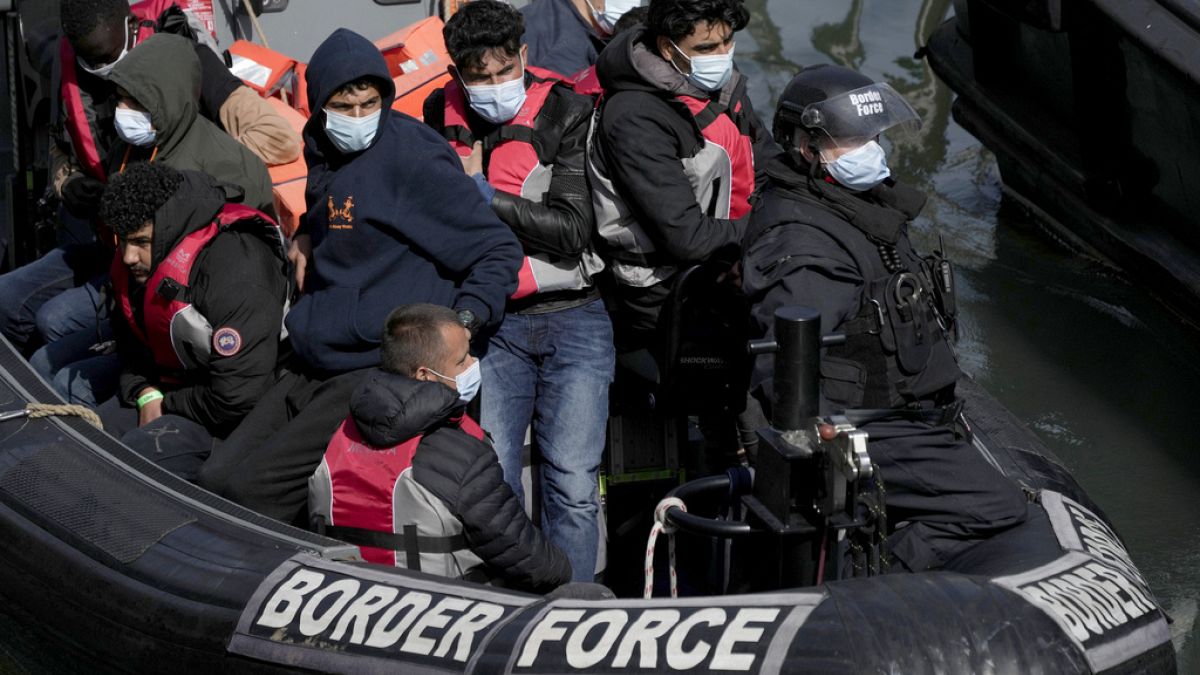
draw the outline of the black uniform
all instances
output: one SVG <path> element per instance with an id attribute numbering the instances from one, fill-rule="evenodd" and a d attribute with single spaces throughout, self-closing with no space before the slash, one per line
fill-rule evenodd
<path id="1" fill-rule="evenodd" d="M 839 413 L 848 409 L 891 409 L 896 412 L 861 426 L 870 436 L 869 452 L 884 480 L 890 522 L 897 526 L 888 543 L 893 556 L 914 572 L 938 567 L 973 543 L 1023 521 L 1027 510 L 1022 492 L 986 461 L 955 428 L 958 406 L 953 387 L 961 375 L 943 326 L 950 299 L 941 300 L 931 263 L 914 252 L 906 228 L 925 204 L 924 194 L 892 180 L 861 194 L 819 178 L 810 178 L 801 160 L 789 155 L 772 162 L 768 170 L 770 181 L 751 216 L 745 243 L 744 288 L 752 298 L 754 319 L 768 336 L 773 330 L 773 311 L 788 304 L 810 306 L 821 312 L 823 333 L 840 332 L 849 336 L 845 345 L 824 350 L 821 361 L 822 414 Z M 760 357 L 753 384 L 769 400 L 771 359 Z"/>

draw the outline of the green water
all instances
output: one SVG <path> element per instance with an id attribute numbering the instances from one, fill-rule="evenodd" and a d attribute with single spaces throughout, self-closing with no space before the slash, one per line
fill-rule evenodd
<path id="1" fill-rule="evenodd" d="M 1005 197 L 996 164 L 989 152 L 950 118 L 951 93 L 913 53 L 951 12 L 951 0 L 746 0 L 755 17 L 738 42 L 739 66 L 753 78 L 752 97 L 761 115 L 768 118 L 776 97 L 799 67 L 824 61 L 846 65 L 889 83 L 907 96 L 924 118 L 922 133 L 897 143 L 890 154 L 895 175 L 925 189 L 932 198 L 916 228 L 916 238 L 927 246 L 940 232 L 960 269 L 961 360 L 964 367 L 1039 434 L 1116 524 L 1136 562 L 1174 618 L 1175 645 L 1180 654 L 1180 673 L 1200 672 L 1200 633 L 1194 624 L 1200 588 L 1200 463 L 1194 457 L 1193 399 L 1200 388 L 1200 342 L 1149 295 L 1106 266 L 1073 254 L 1053 241 Z"/>

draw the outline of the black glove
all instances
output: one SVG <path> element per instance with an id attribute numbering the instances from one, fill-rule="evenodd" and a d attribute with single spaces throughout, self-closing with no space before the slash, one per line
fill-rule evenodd
<path id="1" fill-rule="evenodd" d="M 69 213 L 76 217 L 85 218 L 93 217 L 98 213 L 102 195 L 106 185 L 102 182 L 84 174 L 68 179 L 61 188 L 63 202 Z"/>

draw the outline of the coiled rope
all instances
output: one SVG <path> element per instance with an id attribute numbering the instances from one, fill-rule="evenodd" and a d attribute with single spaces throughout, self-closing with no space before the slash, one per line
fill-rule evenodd
<path id="1" fill-rule="evenodd" d="M 657 539 L 660 533 L 665 533 L 668 539 L 670 592 L 672 598 L 678 598 L 676 566 L 676 552 L 674 535 L 678 527 L 667 518 L 667 511 L 673 507 L 677 507 L 686 513 L 687 509 L 685 503 L 677 497 L 667 497 L 660 501 L 654 512 L 654 522 L 649 535 L 646 554 L 644 572 L 644 598 L 648 599 L 653 597 L 654 569 L 654 558 Z"/>

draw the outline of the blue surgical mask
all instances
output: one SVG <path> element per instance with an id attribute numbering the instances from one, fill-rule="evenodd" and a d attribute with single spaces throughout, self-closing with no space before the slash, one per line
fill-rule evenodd
<path id="1" fill-rule="evenodd" d="M 642 5 L 644 0 L 606 0 L 604 10 L 600 11 L 596 10 L 591 0 L 585 0 L 595 20 L 605 35 L 612 35 L 616 23 L 630 10 Z"/>
<path id="2" fill-rule="evenodd" d="M 77 57 L 77 64 L 85 71 L 95 76 L 106 79 L 114 68 L 128 53 L 130 49 L 129 44 L 129 22 L 126 20 L 125 25 L 123 48 L 116 60 L 97 68 L 93 68 L 81 58 Z"/>
<path id="3" fill-rule="evenodd" d="M 872 140 L 864 145 L 839 157 L 835 161 L 824 164 L 826 171 L 842 186 L 853 191 L 867 191 L 882 183 L 890 174 L 884 149 L 876 141 Z"/>
<path id="4" fill-rule="evenodd" d="M 735 45 L 731 45 L 728 53 L 722 54 L 689 57 L 672 41 L 672 45 L 680 55 L 690 63 L 690 73 L 684 76 L 695 86 L 705 91 L 716 91 L 722 89 L 732 76 L 732 68 Z"/>
<path id="5" fill-rule="evenodd" d="M 347 154 L 359 152 L 370 146 L 378 131 L 382 109 L 362 117 L 356 117 L 335 112 L 325 109 L 325 126 L 326 134 L 334 145 L 343 153 Z"/>
<path id="6" fill-rule="evenodd" d="M 470 403 L 476 396 L 479 390 L 481 382 L 481 372 L 479 360 L 475 360 L 467 369 L 453 378 L 448 377 L 431 369 L 428 370 L 439 378 L 455 382 L 455 386 L 459 396 L 459 401 L 464 404 Z"/>
<path id="7" fill-rule="evenodd" d="M 150 113 L 117 106 L 115 111 L 114 124 L 117 135 L 127 143 L 137 146 L 151 146 L 156 142 L 157 136 L 156 131 L 153 127 Z"/>
<path id="8" fill-rule="evenodd" d="M 526 100 L 526 93 L 524 71 L 524 64 L 522 64 L 522 75 L 513 80 L 493 85 L 469 85 L 465 86 L 471 108 L 484 119 L 494 124 L 501 124 L 510 121 L 518 114 Z"/>

